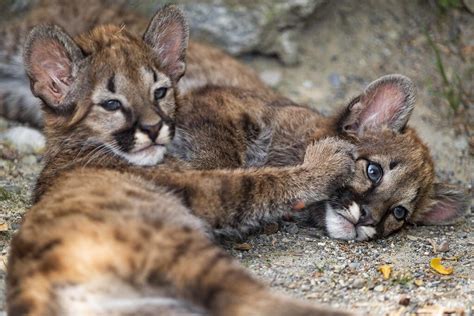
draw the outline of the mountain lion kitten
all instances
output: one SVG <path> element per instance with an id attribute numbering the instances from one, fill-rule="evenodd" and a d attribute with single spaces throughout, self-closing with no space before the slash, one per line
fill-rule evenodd
<path id="1" fill-rule="evenodd" d="M 325 228 L 329 236 L 334 238 L 364 240 L 388 235 L 400 229 L 405 223 L 428 224 L 448 224 L 461 217 L 467 207 L 466 197 L 454 187 L 435 182 L 433 164 L 428 150 L 413 130 L 406 125 L 415 103 L 415 87 L 408 78 L 398 75 L 386 76 L 374 82 L 337 115 L 327 118 L 323 117 L 313 110 L 297 105 L 273 92 L 261 82 L 252 70 L 214 48 L 201 44 L 190 42 L 186 73 L 176 86 L 185 98 L 178 102 L 176 127 L 165 123 L 162 133 L 176 134 L 168 152 L 197 169 L 204 169 L 293 165 L 301 163 L 308 144 L 328 136 L 335 136 L 359 146 L 356 181 L 350 186 L 337 192 L 327 200 L 310 205 L 297 215 Z M 4 96 L 0 104 L 0 112 L 9 117 L 29 119 L 32 123 L 41 124 L 36 98 L 31 95 L 23 75 L 23 66 L 18 64 L 19 43 L 22 43 L 23 33 L 37 23 L 45 21 L 59 23 L 75 35 L 87 30 L 97 23 L 122 21 L 136 34 L 145 29 L 146 20 L 118 6 L 102 1 L 80 1 L 72 3 L 59 0 L 40 0 L 38 6 L 25 17 L 7 23 L 3 29 L 5 40 L 0 45 L 0 65 L 3 78 L 0 82 L 0 95 Z M 134 142 L 138 145 L 150 142 L 145 134 L 139 134 L 134 139 L 131 127 L 120 134 L 120 146 L 108 146 L 116 154 L 131 158 L 130 162 L 138 164 L 152 164 L 161 160 L 166 148 L 161 147 L 156 156 L 145 151 L 130 155 Z M 113 84 L 120 81 L 120 71 L 116 75 L 111 71 L 109 80 Z M 142 78 L 145 85 L 154 80 L 154 73 Z M 129 92 L 116 91 L 117 98 Z M 160 87 L 160 93 L 166 92 L 166 87 Z M 304 204 L 296 203 L 298 210 Z M 134 117 L 127 117 L 131 123 Z M 157 82 L 156 87 L 165 83 Z M 158 142 L 163 142 L 163 134 Z M 102 90 L 107 91 L 105 83 Z"/>
<path id="2" fill-rule="evenodd" d="M 279 217 L 296 201 L 311 203 L 329 199 L 334 190 L 350 182 L 354 174 L 354 146 L 345 141 L 329 138 L 308 146 L 303 163 L 296 166 L 221 170 L 189 170 L 172 161 L 160 166 L 153 166 L 164 159 L 165 147 L 173 138 L 177 105 L 191 103 L 192 99 L 180 99 L 176 85 L 184 73 L 188 30 L 182 14 L 174 5 L 160 9 L 152 20 L 142 40 L 115 26 L 101 26 L 73 40 L 57 25 L 40 25 L 31 31 L 25 45 L 25 64 L 33 93 L 43 101 L 47 146 L 44 168 L 38 180 L 34 205 L 26 214 L 20 230 L 12 239 L 7 278 L 7 302 L 9 315 L 154 315 L 158 314 L 269 315 L 341 315 L 346 313 L 316 307 L 277 295 L 244 270 L 209 238 L 211 230 L 242 230 Z M 254 99 L 243 100 L 241 107 L 250 108 Z M 210 92 L 209 100 L 220 101 Z"/>

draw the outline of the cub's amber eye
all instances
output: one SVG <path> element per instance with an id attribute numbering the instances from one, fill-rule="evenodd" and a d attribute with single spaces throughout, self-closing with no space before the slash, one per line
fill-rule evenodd
<path id="1" fill-rule="evenodd" d="M 392 212 L 394 216 L 397 220 L 402 220 L 406 217 L 408 212 L 405 208 L 401 206 L 396 206 L 392 211 Z"/>
<path id="2" fill-rule="evenodd" d="M 112 100 L 108 100 L 101 103 L 100 106 L 104 108 L 105 110 L 110 111 L 115 111 L 121 108 L 122 105 L 120 101 L 119 100 L 111 99 Z"/>
<path id="3" fill-rule="evenodd" d="M 154 91 L 154 97 L 156 101 L 157 101 L 165 97 L 168 90 L 166 87 L 162 87 L 157 89 Z"/>
<path id="4" fill-rule="evenodd" d="M 368 166 L 367 167 L 367 176 L 371 181 L 372 183 L 377 184 L 379 183 L 383 175 L 383 170 L 379 164 L 373 162 L 369 162 Z"/>

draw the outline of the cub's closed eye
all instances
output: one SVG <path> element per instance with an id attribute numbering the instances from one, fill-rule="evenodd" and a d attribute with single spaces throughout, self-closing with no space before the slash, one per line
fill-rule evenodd
<path id="1" fill-rule="evenodd" d="M 112 100 L 107 100 L 101 103 L 100 104 L 101 107 L 108 111 L 115 111 L 121 108 L 122 106 L 121 102 L 120 101 L 115 99 L 110 99 Z"/>
<path id="2" fill-rule="evenodd" d="M 157 101 L 165 97 L 168 90 L 166 87 L 162 87 L 157 89 L 154 91 L 154 97 L 156 101 Z"/>
<path id="3" fill-rule="evenodd" d="M 393 208 L 392 212 L 394 216 L 397 220 L 403 220 L 407 216 L 408 212 L 405 207 L 399 206 L 395 206 L 397 207 Z"/>
<path id="4" fill-rule="evenodd" d="M 370 161 L 367 167 L 367 176 L 371 181 L 372 183 L 377 184 L 379 183 L 383 176 L 383 171 L 382 167 L 378 164 Z"/>

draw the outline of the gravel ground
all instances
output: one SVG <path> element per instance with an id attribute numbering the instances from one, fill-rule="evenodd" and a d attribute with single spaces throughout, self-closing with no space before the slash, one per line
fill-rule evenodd
<path id="1" fill-rule="evenodd" d="M 462 185 L 473 197 L 474 113 L 473 99 L 474 83 L 474 16 L 464 10 L 451 10 L 445 15 L 439 15 L 429 1 L 356 1 L 343 0 L 330 3 L 314 15 L 300 38 L 302 57 L 301 65 L 291 68 L 282 67 L 278 61 L 249 55 L 243 59 L 261 72 L 262 78 L 281 92 L 302 103 L 307 103 L 327 113 L 361 91 L 366 84 L 384 74 L 397 72 L 411 77 L 419 87 L 418 103 L 411 122 L 431 148 L 440 180 Z M 444 313 L 471 315 L 474 301 L 474 218 L 471 206 L 464 222 L 454 226 L 436 227 L 408 227 L 395 235 L 383 240 L 359 243 L 330 240 L 319 230 L 290 223 L 281 223 L 279 232 L 250 237 L 245 244 L 225 243 L 225 247 L 247 267 L 275 288 L 290 295 L 338 307 L 348 308 L 372 315 L 394 315 L 405 314 L 440 315 Z M 0 316 L 4 305 L 3 297 L 6 255 L 8 251 L 8 242 L 18 226 L 22 214 L 28 206 L 31 186 L 40 169 L 41 153 L 36 149 L 16 150 L 0 140 Z M 449 79 L 456 73 L 460 78 L 463 91 L 463 104 L 455 115 L 442 95 L 443 82 L 435 61 L 435 56 L 424 32 L 426 27 L 438 46 Z M 454 268 L 452 275 L 442 276 L 429 268 L 429 260 L 435 257 L 444 257 L 443 263 Z M 393 272 L 387 280 L 383 278 L 378 267 L 389 264 Z M 0 133 L 16 125 L 0 119 Z M 437 253 L 435 248 L 444 248 L 445 252 Z"/>

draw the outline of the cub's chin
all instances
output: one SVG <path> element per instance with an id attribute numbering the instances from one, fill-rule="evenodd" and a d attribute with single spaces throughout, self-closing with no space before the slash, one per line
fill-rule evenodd
<path id="1" fill-rule="evenodd" d="M 358 224 L 360 216 L 360 209 L 357 203 L 354 202 L 347 207 L 333 207 L 328 201 L 325 206 L 325 215 L 324 219 L 326 232 L 332 238 L 344 240 L 351 240 L 364 241 L 373 238 L 376 234 L 376 229 L 371 226 Z"/>
<path id="2" fill-rule="evenodd" d="M 129 152 L 124 152 L 120 150 L 113 148 L 112 149 L 113 152 L 124 159 L 131 164 L 135 165 L 144 166 L 150 166 L 155 165 L 163 161 L 165 155 L 167 150 L 165 146 L 156 144 L 150 145 L 142 149 Z"/>

